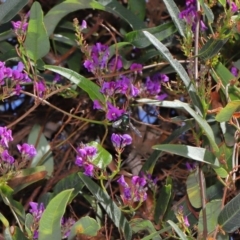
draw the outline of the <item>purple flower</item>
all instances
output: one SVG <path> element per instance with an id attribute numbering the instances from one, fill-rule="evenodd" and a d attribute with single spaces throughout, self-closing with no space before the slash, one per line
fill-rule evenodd
<path id="1" fill-rule="evenodd" d="M 122 135 L 113 133 L 111 137 L 111 142 L 112 140 L 113 146 L 117 149 L 123 149 L 126 145 L 130 145 L 132 143 L 132 139 L 130 135 L 126 134 Z"/>
<path id="2" fill-rule="evenodd" d="M 98 109 L 96 110 L 102 109 L 102 107 L 99 101 L 98 100 L 94 100 L 93 103 L 93 109 Z"/>
<path id="3" fill-rule="evenodd" d="M 109 102 L 107 103 L 108 107 L 108 110 L 106 114 L 106 118 L 110 121 L 112 121 L 116 120 L 125 113 L 125 110 L 124 109 L 120 109 L 114 106 Z"/>
<path id="4" fill-rule="evenodd" d="M 146 81 L 145 87 L 147 92 L 151 95 L 157 95 L 159 92 L 160 94 L 161 88 L 160 82 L 155 80 L 156 81 L 152 81 L 149 76 Z"/>
<path id="5" fill-rule="evenodd" d="M 10 165 L 14 163 L 15 161 L 15 159 L 9 154 L 8 150 L 5 149 L 1 154 L 1 157 L 2 161 L 3 161 L 10 164 Z"/>
<path id="6" fill-rule="evenodd" d="M 55 83 L 60 81 L 61 79 L 61 75 L 56 73 L 54 76 L 54 79 L 53 80 Z"/>
<path id="7" fill-rule="evenodd" d="M 121 176 L 117 181 L 119 184 L 125 188 L 129 187 L 128 186 L 128 185 L 125 180 L 123 175 L 121 175 Z"/>
<path id="8" fill-rule="evenodd" d="M 238 7 L 237 7 L 236 3 L 233 2 L 233 0 L 227 0 L 228 3 L 231 7 L 231 12 L 234 13 L 238 11 Z"/>
<path id="9" fill-rule="evenodd" d="M 84 20 L 83 19 L 80 29 L 82 30 L 87 28 L 87 22 Z"/>
<path id="10" fill-rule="evenodd" d="M 61 220 L 61 224 L 62 236 L 64 238 L 68 238 L 70 234 L 71 227 L 75 224 L 75 220 L 72 218 L 67 218 L 67 219 L 63 217 Z"/>
<path id="11" fill-rule="evenodd" d="M 133 63 L 132 65 L 131 63 L 130 70 L 134 71 L 133 70 L 137 73 L 142 73 L 143 66 L 142 65 L 137 63 Z"/>
<path id="12" fill-rule="evenodd" d="M 111 81 L 109 82 L 104 82 L 101 88 L 100 92 L 107 96 L 112 96 L 114 94 L 115 88 L 115 84 L 116 86 L 115 82 Z"/>
<path id="13" fill-rule="evenodd" d="M 95 165 L 89 164 L 85 164 L 84 167 L 84 174 L 91 177 L 93 176 L 94 166 Z"/>
<path id="14" fill-rule="evenodd" d="M 25 159 L 26 156 L 27 159 L 31 159 L 32 158 L 37 154 L 36 150 L 34 146 L 26 143 L 25 142 L 22 146 L 18 144 L 17 147 L 19 151 Z"/>
<path id="15" fill-rule="evenodd" d="M 138 185 L 142 187 L 144 187 L 146 184 L 147 183 L 145 178 L 144 177 L 134 176 L 132 178 L 132 183 L 137 186 Z"/>
<path id="16" fill-rule="evenodd" d="M 168 94 L 164 93 L 159 95 L 155 98 L 157 99 L 161 101 L 162 101 L 168 97 Z"/>
<path id="17" fill-rule="evenodd" d="M 91 47 L 89 58 L 85 60 L 84 65 L 86 69 L 90 72 L 95 73 L 99 70 L 102 70 L 106 68 L 107 67 L 107 63 L 110 54 L 108 46 L 104 45 L 103 45 L 100 43 L 95 43 L 97 44 Z"/>
<path id="18" fill-rule="evenodd" d="M 14 22 L 15 21 L 11 21 L 12 24 L 15 31 L 18 31 L 19 30 L 23 32 L 26 32 L 28 25 L 28 23 L 24 23 L 20 21 Z"/>
<path id="19" fill-rule="evenodd" d="M 34 202 L 30 202 L 29 204 L 31 208 L 29 211 L 34 217 L 35 219 L 40 220 L 41 217 L 45 209 L 44 204 L 42 203 L 38 204 L 40 203 Z"/>
<path id="20" fill-rule="evenodd" d="M 122 69 L 123 66 L 121 58 L 119 56 L 117 57 L 113 57 L 110 61 L 108 65 L 109 68 L 111 72 L 114 72 L 115 70 L 118 71 L 121 69 Z"/>
<path id="21" fill-rule="evenodd" d="M 44 92 L 45 92 L 46 88 L 44 82 L 42 81 L 37 82 L 35 84 L 35 88 L 38 93 L 40 97 L 42 97 Z"/>
<path id="22" fill-rule="evenodd" d="M 4 148 L 8 148 L 8 143 L 13 140 L 12 136 L 12 132 L 11 130 L 6 128 L 7 127 L 0 127 L 0 145 Z"/>
<path id="23" fill-rule="evenodd" d="M 188 222 L 188 217 L 186 216 L 184 216 L 184 223 L 186 226 L 187 227 L 191 226 L 190 225 L 189 220 Z"/>
<path id="24" fill-rule="evenodd" d="M 94 166 L 92 163 L 94 157 L 97 153 L 97 149 L 95 147 L 91 146 L 84 146 L 80 148 L 77 148 L 77 154 L 75 162 L 76 165 L 80 167 L 83 167 L 84 171 L 84 174 L 88 176 L 93 176 Z"/>
<path id="25" fill-rule="evenodd" d="M 232 67 L 231 70 L 231 74 L 232 72 L 233 76 L 237 77 L 238 75 L 238 69 L 236 67 Z"/>

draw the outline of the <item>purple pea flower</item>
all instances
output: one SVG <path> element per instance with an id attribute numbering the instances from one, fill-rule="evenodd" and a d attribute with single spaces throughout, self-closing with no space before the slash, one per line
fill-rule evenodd
<path id="1" fill-rule="evenodd" d="M 238 69 L 236 67 L 232 67 L 231 70 L 231 74 L 232 72 L 233 76 L 237 77 L 238 75 Z"/>
<path id="2" fill-rule="evenodd" d="M 42 97 L 44 92 L 45 92 L 46 88 L 46 87 L 43 81 L 40 81 L 35 83 L 35 88 L 38 93 L 40 97 Z"/>
<path id="3" fill-rule="evenodd" d="M 84 20 L 83 20 L 80 28 L 81 30 L 86 29 L 87 29 L 87 22 Z"/>
<path id="4" fill-rule="evenodd" d="M 233 0 L 227 0 L 227 2 L 230 6 L 231 8 L 231 12 L 234 13 L 238 11 L 238 7 L 237 7 L 236 3 L 233 2 Z"/>
<path id="5" fill-rule="evenodd" d="M 132 65 L 131 63 L 130 70 L 137 72 L 135 73 L 140 73 L 141 75 L 143 67 L 142 65 L 137 63 L 133 63 Z"/>
<path id="6" fill-rule="evenodd" d="M 190 227 L 190 222 L 189 224 L 188 217 L 186 216 L 184 216 L 184 223 L 186 227 Z"/>
<path id="7" fill-rule="evenodd" d="M 110 121 L 112 121 L 116 120 L 120 117 L 125 113 L 125 110 L 124 109 L 120 109 L 114 106 L 109 102 L 107 103 L 108 109 L 108 110 L 106 114 L 106 118 Z"/>
<path id="8" fill-rule="evenodd" d="M 8 148 L 8 143 L 13 140 L 12 136 L 12 132 L 11 130 L 6 128 L 7 127 L 0 127 L 0 145 L 4 148 Z"/>
<path id="9" fill-rule="evenodd" d="M 117 150 L 122 149 L 126 146 L 131 144 L 132 143 L 132 139 L 130 135 L 126 134 L 124 134 L 122 135 L 113 133 L 111 137 L 111 142 L 112 140 L 113 145 Z"/>
<path id="10" fill-rule="evenodd" d="M 12 165 L 15 161 L 15 160 L 9 153 L 7 149 L 6 149 L 1 153 L 1 157 L 2 161 L 3 161 L 9 164 L 10 165 Z"/>
<path id="11" fill-rule="evenodd" d="M 94 100 L 93 103 L 93 109 L 98 109 L 96 110 L 102 109 L 102 107 L 99 101 L 98 100 Z"/>
<path id="12" fill-rule="evenodd" d="M 100 92 L 107 96 L 112 96 L 114 94 L 115 88 L 116 83 L 112 81 L 108 82 L 104 82 L 101 88 Z"/>
<path id="13" fill-rule="evenodd" d="M 64 238 L 64 239 L 69 237 L 71 228 L 75 223 L 75 220 L 72 218 L 64 218 L 64 216 L 61 220 L 61 226 L 62 234 L 62 238 Z"/>
<path id="14" fill-rule="evenodd" d="M 24 23 L 20 21 L 14 22 L 15 21 L 11 21 L 12 25 L 14 30 L 17 31 L 19 30 L 25 33 L 27 31 L 28 23 Z"/>
<path id="15" fill-rule="evenodd" d="M 22 155 L 23 158 L 31 159 L 32 158 L 37 154 L 36 150 L 34 146 L 26 143 L 25 142 L 22 146 L 18 144 L 17 147 L 19 151 Z"/>
<path id="16" fill-rule="evenodd" d="M 123 66 L 121 58 L 119 56 L 117 57 L 113 57 L 110 61 L 108 65 L 109 68 L 111 72 L 114 72 L 115 70 L 117 71 L 121 70 Z"/>

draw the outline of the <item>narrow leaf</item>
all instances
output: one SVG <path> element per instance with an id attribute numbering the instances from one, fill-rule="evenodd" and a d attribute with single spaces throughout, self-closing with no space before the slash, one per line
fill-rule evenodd
<path id="1" fill-rule="evenodd" d="M 173 0 L 163 0 L 172 19 L 179 32 L 181 36 L 185 38 L 185 25 L 183 21 L 179 18 L 179 14 L 180 12 L 177 6 Z"/>
<path id="2" fill-rule="evenodd" d="M 43 13 L 41 7 L 41 6 L 38 2 L 34 2 L 31 8 L 30 13 L 30 17 L 25 43 L 24 41 L 24 46 L 27 52 L 28 57 L 30 57 L 35 62 L 39 59 L 46 55 L 49 52 L 50 48 L 50 44 L 49 40 L 43 21 Z"/>
<path id="3" fill-rule="evenodd" d="M 235 112 L 240 110 L 240 100 L 230 101 L 223 109 L 219 110 L 221 111 L 217 114 L 216 119 L 216 121 L 221 122 L 226 122 L 230 120 L 234 114 Z"/>
<path id="4" fill-rule="evenodd" d="M 95 197 L 97 200 L 101 205 L 117 227 L 122 230 L 126 240 L 131 240 L 132 238 L 132 231 L 129 224 L 127 220 L 122 213 L 119 208 L 112 200 L 110 196 L 105 192 L 94 182 L 88 177 L 81 173 L 78 173 L 79 176 L 89 190 Z"/>
<path id="5" fill-rule="evenodd" d="M 65 212 L 66 207 L 73 190 L 74 189 L 70 189 L 61 192 L 55 197 L 51 200 L 44 211 L 39 223 L 39 240 L 50 240 L 48 239 L 60 240 L 62 239 L 61 232 L 61 220 Z"/>
<path id="6" fill-rule="evenodd" d="M 72 82 L 77 85 L 88 94 L 92 101 L 93 100 L 98 100 L 102 103 L 104 104 L 105 102 L 104 96 L 100 93 L 100 87 L 98 86 L 94 83 L 86 78 L 75 72 L 70 69 L 68 69 L 61 67 L 49 65 L 44 65 L 45 69 L 47 69 L 59 74 L 70 80 Z"/>
<path id="7" fill-rule="evenodd" d="M 154 149 L 164 151 L 169 153 L 174 154 L 181 156 L 201 162 L 208 164 L 210 164 L 214 166 L 219 167 L 220 165 L 218 160 L 213 153 L 204 148 L 189 146 L 189 145 L 169 144 L 163 144 L 159 145 L 156 145 L 152 147 Z"/>
<path id="8" fill-rule="evenodd" d="M 225 232 L 231 233 L 237 230 L 240 226 L 240 194 L 236 195 L 231 201 L 227 203 L 221 212 L 218 217 L 218 223 Z"/>
<path id="9" fill-rule="evenodd" d="M 173 221 L 169 220 L 166 222 L 168 222 L 171 227 L 172 225 L 172 227 L 178 235 L 179 236 L 181 240 L 188 240 L 188 239 L 184 233 L 182 231 L 177 225 L 177 223 L 176 225 Z"/>
<path id="10" fill-rule="evenodd" d="M 11 20 L 14 16 L 18 14 L 18 13 L 28 2 L 28 0 L 8 0 L 3 3 L 5 4 L 1 4 L 0 9 L 0 23 L 2 24 L 7 22 Z"/>

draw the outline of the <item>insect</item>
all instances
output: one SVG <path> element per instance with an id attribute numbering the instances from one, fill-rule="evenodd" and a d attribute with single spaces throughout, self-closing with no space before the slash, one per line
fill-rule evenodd
<path id="1" fill-rule="evenodd" d="M 131 129 L 140 137 L 142 137 L 142 136 L 139 130 L 131 123 L 129 114 L 126 113 L 124 114 L 117 120 L 113 122 L 112 127 L 115 128 L 122 129 L 120 130 L 126 131 L 130 128 Z"/>

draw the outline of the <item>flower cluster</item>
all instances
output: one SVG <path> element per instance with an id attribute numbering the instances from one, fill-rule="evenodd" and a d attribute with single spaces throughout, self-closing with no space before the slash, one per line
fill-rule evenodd
<path id="1" fill-rule="evenodd" d="M 75 163 L 77 166 L 85 168 L 84 169 L 84 174 L 88 176 L 93 176 L 94 167 L 93 163 L 92 163 L 95 156 L 97 152 L 97 150 L 95 147 L 91 146 L 85 146 L 77 148 L 77 154 L 76 158 Z"/>
<path id="2" fill-rule="evenodd" d="M 107 45 L 103 45 L 100 43 L 95 43 L 97 44 L 91 47 L 89 56 L 87 60 L 85 60 L 84 65 L 86 69 L 94 74 L 97 74 L 98 72 L 103 70 L 106 69 L 108 60 L 109 60 L 110 53 L 109 49 Z"/>
<path id="3" fill-rule="evenodd" d="M 238 11 L 238 6 L 236 5 L 237 4 L 232 1 L 234 0 L 227 0 L 227 2 L 230 6 L 231 12 L 234 13 Z"/>
<path id="4" fill-rule="evenodd" d="M 147 94 L 151 96 L 155 96 L 156 99 L 160 100 L 164 100 L 167 96 L 167 94 L 165 93 L 161 93 L 161 89 L 162 83 L 165 83 L 169 81 L 169 79 L 167 75 L 163 74 L 157 73 L 150 78 L 150 77 L 147 77 L 145 85 L 145 90 Z"/>
<path id="5" fill-rule="evenodd" d="M 123 174 L 117 181 L 123 188 L 124 189 L 122 198 L 124 203 L 135 202 L 142 202 L 146 200 L 147 198 L 147 186 L 146 188 L 147 182 L 145 178 L 146 177 L 133 176 L 131 181 L 132 185 L 131 187 L 127 184 L 125 180 Z"/>
<path id="6" fill-rule="evenodd" d="M 31 202 L 29 203 L 30 207 L 30 210 L 28 211 L 32 214 L 33 218 L 32 230 L 33 234 L 33 239 L 38 239 L 39 235 L 39 223 L 42 216 L 45 210 L 44 204 L 43 203 Z M 67 238 L 69 236 L 70 232 L 70 228 L 75 224 L 75 220 L 71 218 L 64 218 L 64 216 L 61 220 L 61 228 L 62 236 L 63 238 Z"/>
<path id="7" fill-rule="evenodd" d="M 130 145 L 132 143 L 132 139 L 130 135 L 126 134 L 124 134 L 122 135 L 113 133 L 111 137 L 111 140 L 115 149 L 118 151 L 122 151 L 123 148 L 125 148 L 125 146 Z"/>
<path id="8" fill-rule="evenodd" d="M 13 165 L 15 161 L 14 157 L 9 154 L 8 150 L 10 141 L 13 141 L 12 132 L 11 130 L 6 128 L 7 127 L 0 127 L 0 155 L 1 163 L 0 161 L 1 166 L 3 163 L 7 169 L 12 165 Z M 23 154 L 21 155 L 25 157 L 23 158 L 29 159 L 35 156 L 36 155 L 36 151 L 33 145 L 30 145 L 26 143 L 25 142 L 22 146 L 18 145 L 17 146 L 18 150 Z"/>
<path id="9" fill-rule="evenodd" d="M 13 69 L 10 68 L 5 66 L 5 62 L 1 62 L 0 60 L 0 86 L 5 84 L 6 82 L 6 80 L 10 80 L 11 85 L 13 92 L 14 93 L 18 95 L 20 94 L 21 87 L 20 84 L 27 83 L 31 82 L 31 80 L 27 74 L 23 72 L 24 68 L 24 64 L 21 62 L 19 62 L 17 66 L 13 67 Z M 14 90 L 13 88 L 14 86 L 15 88 Z"/>
<path id="10" fill-rule="evenodd" d="M 180 20 L 181 19 L 184 19 L 187 23 L 187 24 L 191 25 L 193 30 L 195 29 L 196 23 L 198 18 L 197 7 L 197 0 L 186 0 L 186 6 L 185 10 L 181 11 L 179 15 Z M 203 21 L 201 19 L 200 22 L 201 31 L 205 31 L 207 28 Z"/>

